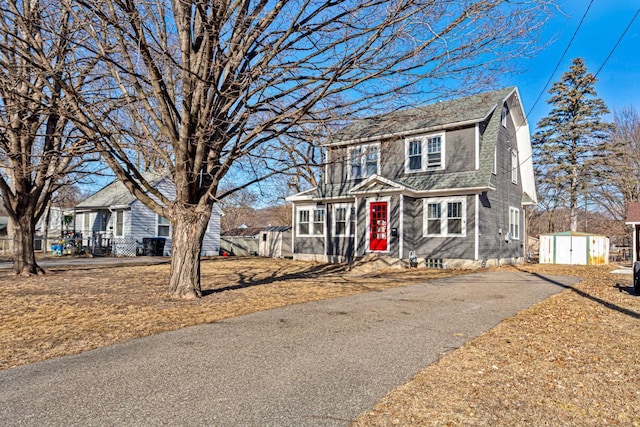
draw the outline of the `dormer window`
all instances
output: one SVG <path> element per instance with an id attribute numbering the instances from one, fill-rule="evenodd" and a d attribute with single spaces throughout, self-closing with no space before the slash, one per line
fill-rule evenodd
<path id="1" fill-rule="evenodd" d="M 362 179 L 378 173 L 379 163 L 379 144 L 371 144 L 351 148 L 348 153 L 349 169 L 349 179 Z"/>
<path id="2" fill-rule="evenodd" d="M 427 171 L 432 170 L 444 169 L 444 134 L 438 134 L 434 135 L 429 135 L 406 140 L 406 152 L 405 171 L 406 173 Z"/>

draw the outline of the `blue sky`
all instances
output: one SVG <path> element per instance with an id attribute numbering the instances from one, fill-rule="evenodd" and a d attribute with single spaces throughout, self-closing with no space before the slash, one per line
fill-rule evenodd
<path id="1" fill-rule="evenodd" d="M 533 59 L 523 62 L 524 73 L 512 77 L 508 84 L 518 86 L 525 110 L 530 113 L 528 119 L 532 134 L 536 129 L 537 122 L 549 113 L 550 107 L 546 102 L 550 95 L 546 91 L 534 107 L 536 101 L 579 25 L 591 0 L 558 0 L 563 14 L 558 11 L 547 25 L 545 37 L 554 41 Z M 550 88 L 570 66 L 572 59 L 578 56 L 584 58 L 589 71 L 593 73 L 597 72 L 640 7 L 640 0 L 594 0 L 576 36 L 546 89 Z M 603 99 L 611 111 L 632 105 L 640 110 L 640 15 L 638 15 L 620 43 L 598 75 L 596 89 L 599 97 Z"/>

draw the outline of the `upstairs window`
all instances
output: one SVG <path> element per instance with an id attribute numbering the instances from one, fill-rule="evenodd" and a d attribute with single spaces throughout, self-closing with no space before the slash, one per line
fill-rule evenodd
<path id="1" fill-rule="evenodd" d="M 444 169 L 444 134 L 436 135 L 426 136 L 413 139 L 407 140 L 405 144 L 406 151 L 405 168 L 405 172 L 419 172 L 431 170 Z"/>
<path id="2" fill-rule="evenodd" d="M 378 174 L 379 162 L 379 144 L 368 145 L 360 146 L 349 149 L 348 159 L 349 167 L 349 179 L 359 179 L 366 178 L 375 174 Z"/>
<path id="3" fill-rule="evenodd" d="M 509 114 L 509 110 L 507 105 L 505 103 L 502 108 L 501 115 L 501 123 L 502 127 L 507 127 L 507 118 Z"/>
<path id="4" fill-rule="evenodd" d="M 516 151 L 512 149 L 511 152 L 511 179 L 514 184 L 518 184 L 518 155 L 517 151 Z"/>
<path id="5" fill-rule="evenodd" d="M 422 144 L 420 140 L 409 141 L 409 151 L 408 155 L 409 163 L 409 170 L 413 171 L 416 170 L 422 170 Z"/>

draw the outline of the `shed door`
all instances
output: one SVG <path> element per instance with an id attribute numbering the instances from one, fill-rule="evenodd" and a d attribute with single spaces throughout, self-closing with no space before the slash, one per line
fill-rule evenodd
<path id="1" fill-rule="evenodd" d="M 388 233 L 388 223 L 388 202 L 371 202 L 369 216 L 370 218 L 369 229 L 370 251 L 387 251 Z"/>

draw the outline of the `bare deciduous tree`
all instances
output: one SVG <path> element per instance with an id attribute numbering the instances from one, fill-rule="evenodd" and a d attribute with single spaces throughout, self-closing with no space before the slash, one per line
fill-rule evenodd
<path id="1" fill-rule="evenodd" d="M 32 274 L 44 272 L 36 263 L 34 248 L 35 225 L 45 210 L 52 195 L 64 182 L 64 176 L 79 170 L 87 150 L 84 137 L 73 128 L 63 112 L 68 94 L 62 86 L 75 87 L 76 93 L 94 64 L 84 61 L 72 40 L 80 41 L 79 27 L 72 17 L 69 1 L 37 1 L 1 0 L 2 19 L 0 25 L 0 191 L 13 229 L 13 271 L 17 274 Z"/>
<path id="2" fill-rule="evenodd" d="M 613 153 L 608 158 L 600 173 L 599 185 L 594 187 L 595 196 L 592 202 L 597 203 L 608 211 L 612 218 L 619 220 L 624 220 L 629 202 L 640 200 L 640 182 L 638 175 L 640 168 L 640 113 L 634 106 L 628 106 L 614 112 L 613 120 L 614 128 L 611 133 L 610 142 Z"/>
<path id="3" fill-rule="evenodd" d="M 347 119 L 349 114 L 414 103 L 422 95 L 443 90 L 453 79 L 460 82 L 459 88 L 469 91 L 494 83 L 496 79 L 513 70 L 515 60 L 537 49 L 537 31 L 548 16 L 550 1 L 522 1 L 466 0 L 443 2 L 412 0 L 314 1 L 302 0 L 288 1 L 146 0 L 83 0 L 86 27 L 93 35 L 93 43 L 111 77 L 111 86 L 102 93 L 102 101 L 78 95 L 76 109 L 86 132 L 95 136 L 109 165 L 134 195 L 157 213 L 168 218 L 173 225 L 172 254 L 169 294 L 187 298 L 200 296 L 199 264 L 201 243 L 213 204 L 234 192 L 290 167 L 288 163 L 273 162 L 264 148 L 293 135 L 301 135 L 313 125 Z M 176 186 L 175 198 L 167 199 L 146 183 L 135 163 L 135 151 L 161 153 Z M 105 103 L 116 98 L 134 112 L 144 110 L 143 132 L 131 132 L 118 121 L 119 115 L 103 115 Z M 223 188 L 220 183 L 240 165 L 246 173 L 235 173 L 232 186 Z"/>

